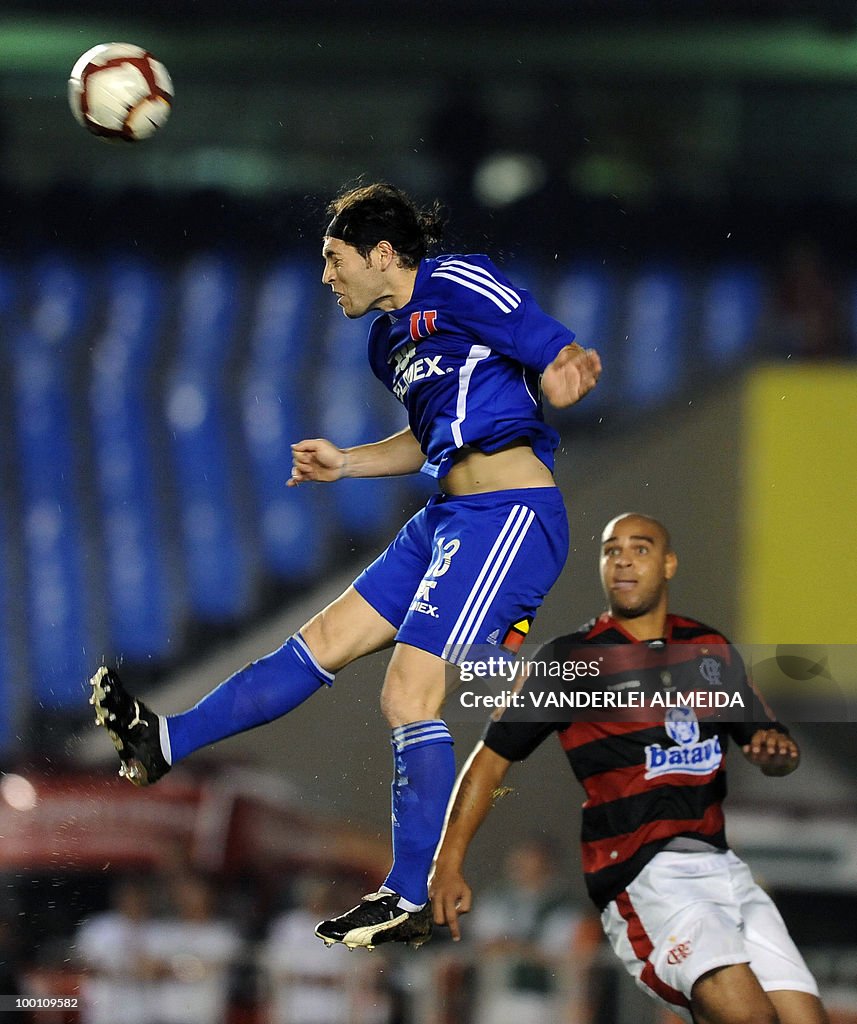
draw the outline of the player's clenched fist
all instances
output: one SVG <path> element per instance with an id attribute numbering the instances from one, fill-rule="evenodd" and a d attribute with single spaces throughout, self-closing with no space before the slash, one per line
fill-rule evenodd
<path id="1" fill-rule="evenodd" d="M 600 376 L 602 367 L 599 355 L 595 349 L 584 349 L 575 342 L 562 348 L 555 358 L 546 368 L 542 376 L 542 392 L 554 408 L 562 408 L 575 404 L 594 388 Z"/>
<path id="2" fill-rule="evenodd" d="M 318 438 L 301 441 L 291 446 L 293 462 L 292 473 L 286 486 L 294 486 L 306 481 L 331 482 L 336 481 L 344 475 L 348 461 L 348 454 L 326 439 Z"/>

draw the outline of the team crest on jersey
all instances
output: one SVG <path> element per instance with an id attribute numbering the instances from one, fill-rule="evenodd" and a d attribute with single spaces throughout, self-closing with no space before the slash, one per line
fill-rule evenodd
<path id="1" fill-rule="evenodd" d="M 409 319 L 409 333 L 412 341 L 416 342 L 437 332 L 437 310 L 426 310 L 412 313 Z"/>
<path id="2" fill-rule="evenodd" d="M 671 774 L 707 775 L 716 770 L 722 761 L 722 749 L 718 735 L 702 742 L 699 722 L 692 708 L 676 707 L 666 712 L 664 726 L 668 736 L 678 745 L 666 748 L 656 743 L 645 747 L 646 767 L 645 778 L 649 779 Z"/>
<path id="3" fill-rule="evenodd" d="M 721 671 L 721 664 L 715 657 L 703 657 L 700 661 L 698 666 L 700 674 L 709 686 L 722 686 Z"/>
<path id="4" fill-rule="evenodd" d="M 692 955 L 693 949 L 691 941 L 688 940 L 683 942 L 679 942 L 669 950 L 667 957 L 667 963 L 671 965 L 677 965 L 688 959 Z"/>

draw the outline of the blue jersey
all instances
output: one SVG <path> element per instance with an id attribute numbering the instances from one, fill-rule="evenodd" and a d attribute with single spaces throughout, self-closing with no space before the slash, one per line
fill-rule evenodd
<path id="1" fill-rule="evenodd" d="M 427 459 L 422 471 L 441 478 L 449 471 L 457 451 L 468 448 L 490 453 L 517 439 L 526 439 L 542 462 L 552 470 L 558 434 L 544 422 L 538 378 L 560 350 L 574 339 L 573 333 L 542 311 L 526 290 L 514 287 L 486 255 L 473 255 L 445 255 L 420 261 L 411 300 L 405 307 L 379 316 L 370 327 L 368 346 L 372 371 L 407 409 L 409 425 Z"/>

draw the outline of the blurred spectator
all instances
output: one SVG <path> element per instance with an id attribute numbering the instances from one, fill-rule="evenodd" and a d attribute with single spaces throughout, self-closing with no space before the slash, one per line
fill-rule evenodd
<path id="1" fill-rule="evenodd" d="M 229 991 L 230 970 L 241 952 L 241 938 L 234 924 L 216 917 L 213 886 L 201 875 L 183 874 L 172 883 L 170 891 L 174 916 L 153 922 L 149 928 L 150 950 L 157 959 L 157 978 L 151 989 L 152 1015 L 157 1024 L 219 1024 L 226 1020 Z"/>
<path id="2" fill-rule="evenodd" d="M 475 1024 L 517 1024 L 524 1019 L 529 1024 L 582 1024 L 586 1017 L 583 971 L 586 958 L 578 954 L 590 943 L 587 912 L 572 900 L 562 881 L 560 859 L 556 843 L 547 836 L 534 835 L 517 842 L 505 855 L 502 884 L 482 894 L 474 906 L 470 934 L 477 947 L 475 957 L 477 963 Z"/>
<path id="3" fill-rule="evenodd" d="M 764 330 L 763 349 L 769 354 L 800 359 L 842 358 L 847 354 L 848 334 L 845 315 L 841 299 L 841 284 L 817 242 L 808 238 L 797 238 L 787 246 L 777 277 L 769 322 Z"/>
<path id="4" fill-rule="evenodd" d="M 378 966 L 384 962 L 362 956 L 353 958 L 341 943 L 328 948 L 312 937 L 316 923 L 329 915 L 339 902 L 348 902 L 330 881 L 311 875 L 299 880 L 296 887 L 296 905 L 273 921 L 261 956 L 270 981 L 269 1024 L 385 1024 L 391 1017 L 390 993 L 384 991 Z"/>
<path id="5" fill-rule="evenodd" d="M 116 884 L 111 895 L 111 907 L 105 912 L 91 916 L 82 922 L 76 936 L 76 951 L 86 972 L 81 988 L 81 1024 L 114 1024 L 118 1019 L 124 1024 L 155 1024 L 154 1009 L 151 1003 L 151 985 L 156 966 L 150 955 L 150 894 L 146 883 L 136 879 L 125 879 Z"/>

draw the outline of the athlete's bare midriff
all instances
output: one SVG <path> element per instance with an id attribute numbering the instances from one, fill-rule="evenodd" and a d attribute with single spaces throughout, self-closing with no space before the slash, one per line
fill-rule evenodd
<path id="1" fill-rule="evenodd" d="M 482 493 L 499 490 L 547 487 L 555 486 L 553 475 L 525 441 L 513 443 L 493 453 L 485 453 L 474 450 L 463 453 L 440 483 L 441 488 L 446 494 L 459 495 Z"/>

